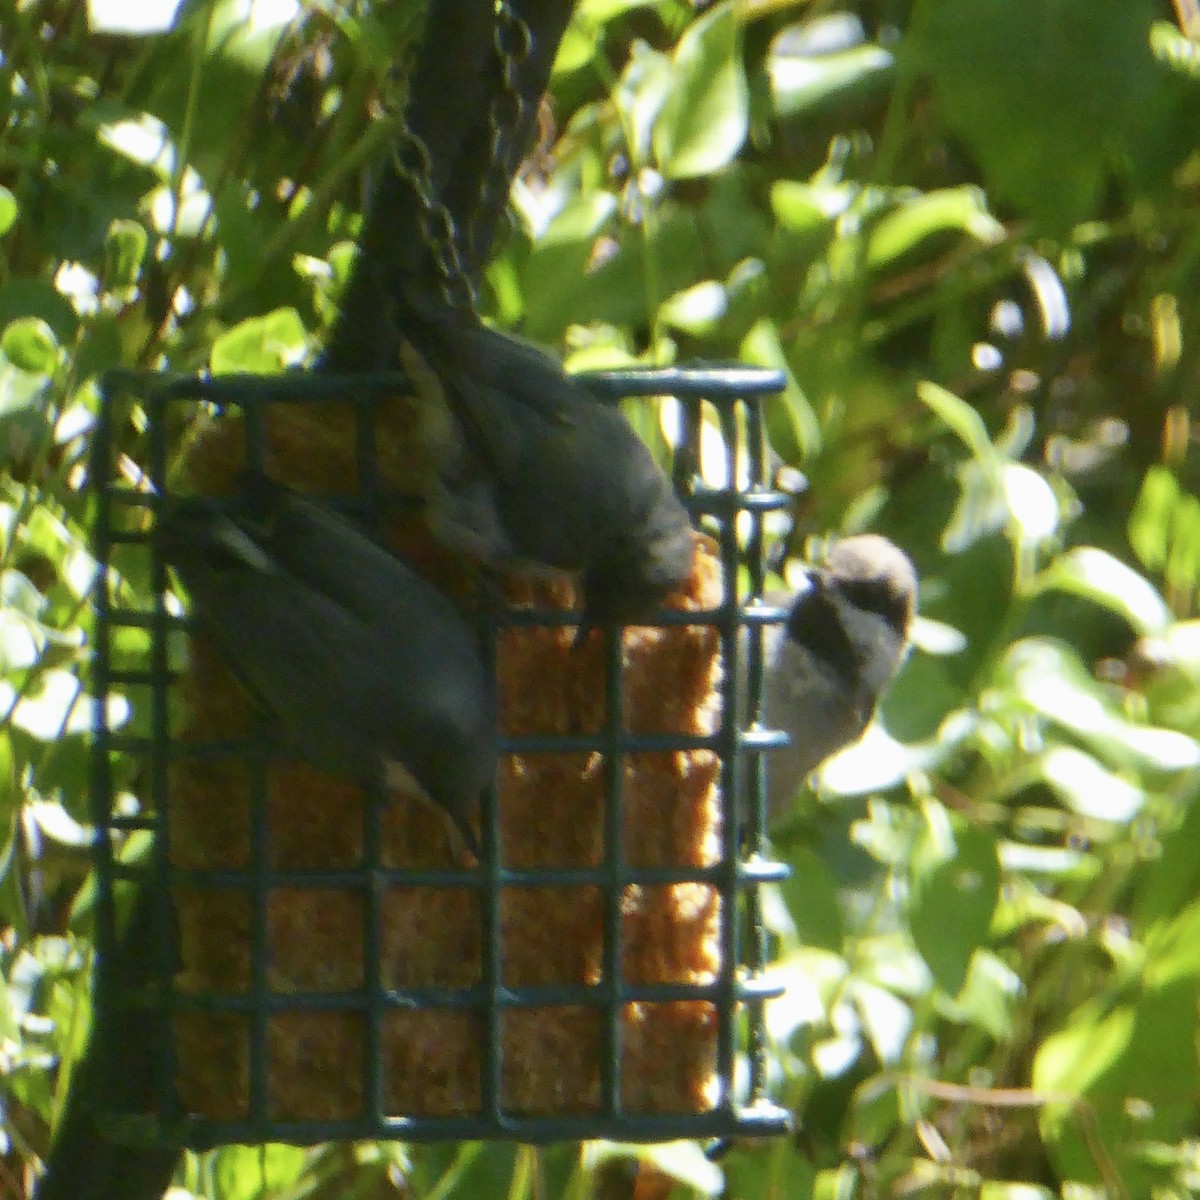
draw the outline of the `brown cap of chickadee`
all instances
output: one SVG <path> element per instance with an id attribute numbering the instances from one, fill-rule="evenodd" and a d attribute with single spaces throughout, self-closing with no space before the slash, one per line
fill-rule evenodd
<path id="1" fill-rule="evenodd" d="M 439 590 L 341 516 L 258 474 L 246 473 L 244 509 L 226 515 L 179 501 L 163 513 L 158 532 L 159 553 L 179 574 L 204 625 L 211 630 L 236 673 L 279 725 L 288 750 L 332 773 L 432 801 L 446 813 L 467 846 L 479 856 L 469 818 L 495 771 L 498 722 L 494 687 L 482 663 L 475 636 L 455 607 Z"/>
<path id="2" fill-rule="evenodd" d="M 807 776 L 836 752 L 858 740 L 870 722 L 879 699 L 895 675 L 905 655 L 919 580 L 910 559 L 888 539 L 877 535 L 859 535 L 836 542 L 824 565 L 807 568 L 805 582 L 797 592 L 765 596 L 765 602 L 789 608 L 787 622 L 764 629 L 764 687 L 763 724 L 788 733 L 791 742 L 767 757 L 768 820 L 776 819 L 789 807 Z"/>

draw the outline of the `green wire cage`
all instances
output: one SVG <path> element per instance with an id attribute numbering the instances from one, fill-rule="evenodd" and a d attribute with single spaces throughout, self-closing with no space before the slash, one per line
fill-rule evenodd
<path id="1" fill-rule="evenodd" d="M 594 729 L 509 733 L 500 747 L 506 763 L 552 763 L 556 755 L 600 765 L 595 852 L 565 864 L 508 860 L 498 788 L 482 804 L 482 861 L 476 866 L 409 863 L 390 855 L 389 801 L 380 795 L 329 815 L 354 851 L 331 865 L 283 861 L 278 848 L 290 803 L 270 781 L 271 751 L 262 723 L 245 738 L 180 739 L 177 734 L 183 650 L 193 623 L 171 596 L 169 571 L 154 553 L 154 516 L 169 495 L 168 447 L 183 418 L 202 402 L 218 423 L 236 422 L 246 465 L 270 471 L 269 430 L 274 407 L 340 401 L 351 408 L 356 489 L 335 499 L 369 523 L 378 516 L 382 473 L 373 417 L 381 400 L 407 383 L 399 374 L 188 377 L 122 372 L 108 376 L 92 465 L 95 554 L 101 570 L 92 679 L 96 715 L 92 799 L 97 872 L 95 1020 L 133 1035 L 108 1040 L 110 1094 L 97 1098 L 109 1136 L 139 1143 L 180 1136 L 196 1150 L 231 1142 L 311 1143 L 340 1138 L 573 1140 L 599 1137 L 628 1141 L 766 1136 L 788 1129 L 789 1113 L 771 1101 L 763 1005 L 779 992 L 763 976 L 768 950 L 759 889 L 787 873 L 766 851 L 764 755 L 784 738 L 759 724 L 763 670 L 762 638 L 738 632 L 783 620 L 785 612 L 751 602 L 764 591 L 765 517 L 792 502 L 768 481 L 762 400 L 783 387 L 779 372 L 737 366 L 596 373 L 583 377 L 600 402 L 668 394 L 680 401 L 680 439 L 673 449 L 673 478 L 698 527 L 711 536 L 721 599 L 712 607 L 662 610 L 655 624 L 665 630 L 707 629 L 720 665 L 712 730 L 683 734 L 628 727 L 630 655 L 616 634 L 597 636 L 602 718 Z M 630 845 L 625 820 L 639 804 L 637 764 L 712 762 L 715 815 L 707 828 L 704 854 L 686 862 L 648 860 Z M 245 841 L 237 861 L 188 862 L 178 782 L 226 772 L 238 763 Z M 708 907 L 700 941 L 708 968 L 699 973 L 626 969 L 639 955 L 658 962 L 655 938 L 683 910 L 680 899 Z M 529 905 L 545 941 L 587 963 L 574 973 L 513 972 L 512 914 Z M 456 904 L 464 950 L 423 979 L 408 976 L 406 935 L 435 940 L 448 897 Z M 480 635 L 492 654 L 508 630 L 560 633 L 574 618 L 566 611 L 523 604 L 505 609 Z M 310 926 L 291 924 L 288 945 L 306 943 L 321 967 L 287 983 L 276 923 L 295 897 L 313 898 Z M 200 939 L 210 956 L 242 939 L 234 983 L 197 979 L 188 952 Z M 226 1107 L 199 1104 L 180 1082 L 208 1054 L 213 1073 L 237 1100 Z M 702 406 L 721 432 L 725 486 L 700 482 Z M 690 1037 L 690 1100 L 647 1100 L 673 1070 L 670 1052 Z M 121 425 L 135 410 L 143 421 L 149 462 L 143 476 L 119 452 Z M 150 571 L 156 603 L 146 611 L 123 603 L 122 573 L 139 561 Z M 314 1104 L 286 1093 L 280 1062 L 304 1063 Z M 587 915 L 577 947 L 553 923 L 577 901 Z M 354 941 L 353 970 L 334 969 L 328 946 Z M 629 932 L 639 903 L 649 910 L 664 895 L 673 903 Z M 114 722 L 116 695 L 132 701 L 133 720 Z M 351 924 L 330 933 L 324 917 L 343 907 Z M 406 1082 L 398 1099 L 393 1078 L 401 1061 Z M 512 1040 L 524 1021 L 530 1031 L 519 1049 Z M 565 1025 L 538 1014 L 568 1014 Z"/>

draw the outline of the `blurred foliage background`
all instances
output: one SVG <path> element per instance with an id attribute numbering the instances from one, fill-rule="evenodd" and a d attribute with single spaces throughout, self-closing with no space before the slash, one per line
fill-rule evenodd
<path id="1" fill-rule="evenodd" d="M 513 191 L 514 224 L 488 274 L 488 312 L 583 367 L 732 358 L 784 368 L 789 387 L 768 411 L 774 452 L 808 478 L 786 537 L 798 552 L 807 536 L 878 528 L 908 549 L 923 576 L 917 646 L 864 747 L 831 765 L 775 839 L 795 874 L 768 897 L 776 973 L 790 991 L 768 1009 L 776 1095 L 797 1113 L 796 1135 L 708 1162 L 697 1147 L 356 1146 L 231 1148 L 187 1160 L 178 1183 L 204 1198 L 432 1196 L 728 1195 L 734 1197 L 1182 1197 L 1200 1194 L 1197 1020 L 1200 979 L 1200 621 L 1200 504 L 1191 402 L 1200 366 L 1200 40 L 1191 3 L 1140 0 L 581 0 L 557 66 L 541 139 Z M 9 0 L 0 7 L 0 671 L 1 1194 L 24 1196 L 65 1094 L 59 1060 L 76 1052 L 85 1027 L 88 943 L 87 700 L 79 688 L 92 637 L 85 464 L 100 372 L 111 365 L 272 371 L 314 356 L 351 258 L 364 166 L 379 156 L 422 14 L 418 0 L 198 0 L 178 10 L 146 0 Z M 120 430 L 123 469 L 135 478 L 148 451 L 137 410 Z M 132 570 L 120 585 L 144 601 L 151 582 Z"/>

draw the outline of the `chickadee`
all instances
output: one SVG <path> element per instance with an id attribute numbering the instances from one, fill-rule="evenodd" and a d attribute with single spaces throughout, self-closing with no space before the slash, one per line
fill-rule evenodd
<path id="1" fill-rule="evenodd" d="M 399 790 L 437 804 L 476 858 L 479 850 L 468 819 L 495 771 L 498 721 L 494 686 L 484 669 L 472 630 L 439 590 L 340 516 L 259 474 L 247 473 L 245 510 L 226 516 L 183 503 L 167 509 L 159 524 L 158 551 L 180 576 L 203 623 L 212 631 L 236 673 L 279 724 L 290 750 L 318 766 L 374 787 Z"/>
<path id="2" fill-rule="evenodd" d="M 401 360 L 420 393 L 451 413 L 456 432 L 437 455 L 440 484 L 428 505 L 433 535 L 490 565 L 556 569 L 580 574 L 584 599 L 580 638 L 593 623 L 636 623 L 689 577 L 696 543 L 687 511 L 647 447 L 619 411 L 598 401 L 542 350 L 486 327 L 476 318 L 441 305 L 406 309 Z"/>
<path id="3" fill-rule="evenodd" d="M 768 821 L 776 819 L 789 807 L 807 776 L 834 753 L 856 741 L 867 728 L 881 695 L 897 672 L 905 654 L 918 584 L 916 572 L 909 558 L 889 540 L 879 535 L 860 535 L 836 542 L 824 566 L 807 568 L 807 580 L 797 593 L 764 596 L 766 603 L 791 608 L 785 623 L 764 628 L 764 684 L 763 725 L 788 733 L 791 743 L 766 758 Z M 748 630 L 743 630 L 743 662 Z"/>

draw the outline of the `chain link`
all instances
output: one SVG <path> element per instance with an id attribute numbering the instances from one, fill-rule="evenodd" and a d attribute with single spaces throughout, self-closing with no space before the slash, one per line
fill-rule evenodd
<path id="1" fill-rule="evenodd" d="M 468 231 L 458 228 L 448 208 L 435 192 L 429 151 L 422 139 L 406 126 L 401 127 L 392 150 L 393 164 L 399 176 L 408 182 L 417 200 L 422 241 L 433 257 L 443 298 L 453 307 L 474 313 L 478 301 L 472 274 L 464 257 L 464 248 L 477 238 L 477 217 L 504 203 L 511 172 L 505 151 L 505 131 L 517 128 L 528 107 L 518 88 L 517 72 L 532 50 L 532 34 L 527 24 L 513 12 L 506 0 L 496 0 L 493 45 L 501 67 L 502 89 L 493 99 L 487 116 L 490 135 L 490 160 L 480 186 L 480 191 Z"/>
<path id="2" fill-rule="evenodd" d="M 453 307 L 474 313 L 477 298 L 474 285 L 460 250 L 461 236 L 447 207 L 435 194 L 429 153 L 424 141 L 406 127 L 401 127 L 392 150 L 393 165 L 399 176 L 407 180 L 414 193 L 420 210 L 419 219 L 423 242 L 432 255 L 443 297 Z"/>
<path id="3" fill-rule="evenodd" d="M 482 181 L 475 215 L 490 213 L 505 204 L 513 167 L 505 151 L 505 131 L 518 129 L 528 107 L 518 85 L 518 70 L 531 53 L 533 40 L 530 28 L 512 9 L 506 0 L 496 0 L 493 44 L 501 67 L 502 89 L 493 99 L 487 116 L 491 135 L 489 167 Z M 472 220 L 470 233 L 473 243 L 477 237 L 476 220 Z"/>

